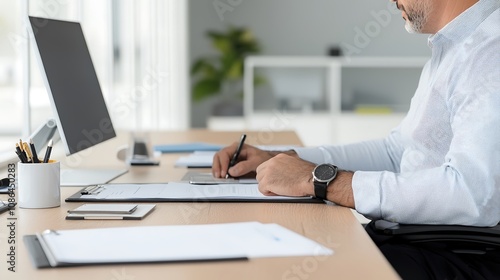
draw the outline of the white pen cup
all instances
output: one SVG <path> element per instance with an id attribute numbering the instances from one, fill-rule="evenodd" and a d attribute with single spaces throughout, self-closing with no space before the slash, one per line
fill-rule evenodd
<path id="1" fill-rule="evenodd" d="M 17 185 L 18 195 L 18 203 L 20 208 L 50 208 L 60 206 L 60 162 L 51 160 L 47 163 L 18 163 Z"/>

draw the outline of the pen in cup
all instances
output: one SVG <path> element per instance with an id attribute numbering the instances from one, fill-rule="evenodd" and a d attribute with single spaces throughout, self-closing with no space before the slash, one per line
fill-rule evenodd
<path id="1" fill-rule="evenodd" d="M 32 139 L 30 139 L 30 143 L 19 141 L 20 142 L 15 144 L 16 148 L 15 152 L 19 158 L 21 163 L 47 163 L 49 162 L 53 144 L 53 140 L 50 140 L 47 146 L 47 149 L 43 161 L 40 161 L 37 154 L 36 149 L 36 148 Z"/>
<path id="2" fill-rule="evenodd" d="M 27 163 L 28 161 L 26 157 L 18 143 L 16 143 L 16 151 L 15 151 L 19 158 L 22 163 Z"/>
<path id="3" fill-rule="evenodd" d="M 36 148 L 34 144 L 33 139 L 30 139 L 30 144 L 31 150 L 33 161 L 33 163 L 40 163 L 36 150 Z"/>
<path id="4" fill-rule="evenodd" d="M 28 144 L 29 143 L 23 142 L 23 149 L 25 153 L 27 156 L 28 162 L 34 163 L 33 159 L 33 155 L 32 154 L 31 149 Z"/>
<path id="5" fill-rule="evenodd" d="M 50 140 L 47 146 L 47 148 L 43 162 L 44 163 L 48 163 L 49 161 L 52 148 L 53 144 L 53 140 Z"/>
<path id="6" fill-rule="evenodd" d="M 237 148 L 230 161 L 228 168 L 228 170 L 225 177 L 227 179 L 230 177 L 229 172 L 229 168 L 230 168 L 236 164 L 242 148 L 245 140 L 246 138 L 246 134 L 242 134 L 240 141 Z"/>

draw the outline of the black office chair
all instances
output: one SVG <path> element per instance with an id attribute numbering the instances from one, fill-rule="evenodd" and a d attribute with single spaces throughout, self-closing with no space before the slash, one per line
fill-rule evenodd
<path id="1" fill-rule="evenodd" d="M 377 220 L 372 223 L 372 229 L 383 236 L 385 236 L 393 242 L 398 242 L 423 246 L 439 244 L 456 253 L 465 254 L 482 254 L 493 250 L 500 251 L 500 223 L 494 227 L 478 227 L 454 225 L 415 225 L 394 223 L 383 220 Z"/>

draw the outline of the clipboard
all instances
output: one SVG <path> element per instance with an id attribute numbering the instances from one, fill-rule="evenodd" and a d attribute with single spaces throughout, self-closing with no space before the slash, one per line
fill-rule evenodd
<path id="1" fill-rule="evenodd" d="M 201 236 L 197 233 L 190 233 L 185 230 L 175 230 L 175 226 L 153 226 L 149 227 L 107 228 L 76 230 L 47 230 L 43 232 L 24 236 L 23 239 L 33 264 L 37 268 L 48 268 L 78 266 L 112 264 L 153 263 L 162 263 L 241 260 L 249 260 L 242 249 L 226 247 L 224 252 L 219 252 L 217 247 L 222 245 L 224 241 L 221 237 L 215 240 L 212 244 L 202 242 L 209 238 Z M 194 247 L 187 246 L 181 250 L 174 244 L 178 242 L 192 243 Z M 176 232 L 181 232 L 185 235 L 177 236 L 172 236 Z M 93 244 L 92 249 L 88 249 L 89 244 Z M 144 236 L 138 240 L 137 236 Z"/>
<path id="2" fill-rule="evenodd" d="M 213 185 L 194 185 L 187 182 L 170 182 L 172 183 L 154 184 L 105 184 L 89 186 L 78 191 L 64 200 L 67 202 L 171 202 L 262 202 L 285 203 L 325 203 L 323 200 L 312 197 L 296 197 L 274 196 L 266 196 L 260 193 L 257 184 L 235 184 Z"/>
<path id="3" fill-rule="evenodd" d="M 49 230 L 22 237 L 25 243 L 34 266 L 38 268 L 50 268 L 68 266 L 75 266 L 136 263 L 158 263 L 242 260 L 257 258 L 330 255 L 334 254 L 332 250 L 316 242 L 277 224 L 264 224 L 257 222 L 242 222 L 238 223 L 189 225 L 144 226 L 138 227 L 119 227 L 88 229 L 58 230 Z"/>
<path id="4" fill-rule="evenodd" d="M 22 238 L 28 251 L 33 265 L 38 269 L 43 268 L 67 267 L 80 266 L 101 265 L 106 264 L 110 265 L 115 264 L 127 264 L 150 263 L 171 263 L 192 262 L 225 261 L 245 261 L 249 259 L 243 256 L 239 257 L 224 258 L 210 259 L 202 259 L 180 260 L 171 260 L 153 261 L 149 260 L 139 261 L 117 262 L 108 262 L 104 263 L 100 262 L 73 263 L 59 262 L 52 266 L 47 255 L 41 245 L 39 237 L 36 235 L 27 235 Z"/>

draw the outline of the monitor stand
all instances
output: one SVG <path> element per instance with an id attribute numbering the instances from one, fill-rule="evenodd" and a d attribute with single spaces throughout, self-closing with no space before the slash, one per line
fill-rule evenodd
<path id="1" fill-rule="evenodd" d="M 31 136 L 30 134 L 30 139 L 32 139 L 34 144 L 36 148 L 37 155 L 42 155 L 42 150 L 48 143 L 51 139 L 55 143 L 61 138 L 57 132 L 57 125 L 55 119 L 49 119 L 46 123 L 42 124 Z"/>
<path id="2" fill-rule="evenodd" d="M 61 169 L 60 174 L 61 186 L 82 186 L 95 185 L 107 183 L 110 181 L 127 172 L 129 170 L 123 169 Z"/>
<path id="3" fill-rule="evenodd" d="M 110 181 L 127 172 L 127 169 L 102 169 L 61 169 L 60 174 L 60 186 L 84 186 L 108 183 Z M 46 123 L 42 124 L 30 137 L 33 141 L 39 155 L 41 154 L 43 149 L 48 143 L 52 139 L 55 144 L 60 138 L 57 132 L 57 125 L 54 119 L 49 119 Z"/>

